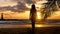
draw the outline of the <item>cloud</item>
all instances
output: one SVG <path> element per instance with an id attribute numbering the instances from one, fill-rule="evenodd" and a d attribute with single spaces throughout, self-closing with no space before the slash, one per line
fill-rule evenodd
<path id="1" fill-rule="evenodd" d="M 10 0 L 0 0 L 0 7 L 8 6 L 12 6 L 16 5 L 16 1 Z"/>
<path id="2" fill-rule="evenodd" d="M 26 3 L 30 4 L 34 2 L 31 0 L 26 0 Z"/>
<path id="3" fill-rule="evenodd" d="M 20 11 L 25 11 L 25 10 L 29 10 L 30 8 L 26 7 L 26 4 L 31 6 L 30 4 L 32 4 L 35 1 L 36 2 L 40 1 L 40 0 L 34 0 L 34 1 L 33 0 L 7 0 L 5 1 L 5 0 L 1 0 L 1 1 L 4 1 L 3 3 L 5 4 L 0 3 L 1 6 L 4 6 L 5 5 L 5 6 L 11 6 L 12 5 L 17 7 L 18 5 L 20 6 L 18 7 Z M 18 4 L 18 2 L 20 3 Z M 18 10 L 17 12 L 19 12 Z M 15 3 L 12 3 L 15 2 Z M 20 8 L 19 7 L 20 7 Z"/>
<path id="4" fill-rule="evenodd" d="M 32 2 L 32 0 L 21 0 L 17 1 L 17 6 L 16 4 L 17 8 L 19 8 L 20 11 L 16 11 L 18 12 L 22 12 L 30 9 L 31 8 L 27 8 L 25 4 L 28 3 L 26 4 L 31 4 Z"/>

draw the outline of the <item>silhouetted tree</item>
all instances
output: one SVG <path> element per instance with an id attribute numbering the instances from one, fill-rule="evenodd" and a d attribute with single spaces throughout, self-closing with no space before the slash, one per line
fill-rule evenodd
<path id="1" fill-rule="evenodd" d="M 59 9 L 58 2 L 60 1 L 56 0 L 47 0 L 48 2 L 43 4 L 46 6 L 43 8 L 42 12 L 41 12 L 44 17 L 43 20 L 47 20 L 45 19 L 50 16 L 56 11 Z"/>

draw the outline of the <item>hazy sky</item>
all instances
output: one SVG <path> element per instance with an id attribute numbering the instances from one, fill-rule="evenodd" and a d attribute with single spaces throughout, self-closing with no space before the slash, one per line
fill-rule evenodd
<path id="1" fill-rule="evenodd" d="M 15 1 L 13 0 L 0 0 L 0 7 L 3 6 L 11 6 L 16 5 L 16 0 Z"/>
<path id="2" fill-rule="evenodd" d="M 33 0 L 0 0 L 0 7 L 10 6 L 14 6 L 17 5 L 17 2 L 20 1 L 20 7 L 23 9 L 19 9 L 25 12 L 20 12 L 16 11 L 18 12 L 13 12 L 9 10 L 10 11 L 6 10 L 8 11 L 2 11 L 6 14 L 4 14 L 4 18 L 12 19 L 10 18 L 19 19 L 28 19 L 29 17 L 29 10 L 27 10 L 31 8 L 31 4 L 33 3 Z M 48 2 L 44 0 L 45 1 L 35 0 L 34 0 L 37 10 L 39 9 L 39 11 L 42 6 L 41 4 L 44 3 Z M 60 11 L 57 12 L 53 15 L 55 16 L 48 17 L 53 19 L 57 18 L 55 19 L 60 19 L 60 14 L 57 13 L 60 13 Z M 1 10 L 0 14 L 2 12 Z M 37 9 L 37 7 L 38 7 L 38 8 Z M 8 14 L 7 15 L 7 13 L 8 13 Z"/>

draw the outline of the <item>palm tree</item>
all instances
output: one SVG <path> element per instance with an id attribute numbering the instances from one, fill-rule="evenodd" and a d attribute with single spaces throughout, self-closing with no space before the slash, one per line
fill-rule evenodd
<path id="1" fill-rule="evenodd" d="M 46 0 L 49 2 L 45 3 L 44 2 L 44 6 L 45 6 L 42 11 L 43 12 L 41 12 L 44 17 L 43 20 L 44 20 L 48 19 L 46 18 L 52 15 L 53 13 L 59 9 L 59 1 L 57 0 Z"/>

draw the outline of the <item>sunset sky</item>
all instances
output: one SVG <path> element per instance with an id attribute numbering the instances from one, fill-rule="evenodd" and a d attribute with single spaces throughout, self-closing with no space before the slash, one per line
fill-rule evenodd
<path id="1" fill-rule="evenodd" d="M 28 9 L 30 9 L 33 2 L 33 0 L 0 0 L 0 7 L 12 6 L 16 6 L 18 1 L 20 1 L 21 6 L 20 7 L 22 8 L 22 12 L 20 12 L 16 11 L 16 12 L 8 10 L 4 11 L 0 11 L 0 16 L 2 12 L 3 14 L 4 12 L 4 18 L 7 19 L 29 19 L 30 10 Z M 42 9 L 39 9 L 43 7 L 42 3 L 46 3 L 48 1 L 44 0 L 42 1 L 38 0 L 34 0 L 36 7 L 36 8 L 38 12 Z M 50 15 L 52 16 L 47 18 L 49 19 L 60 19 L 60 11 L 56 11 L 53 15 Z M 23 9 L 23 7 L 24 7 L 24 8 Z M 21 9 L 20 8 L 20 10 L 21 10 Z"/>

